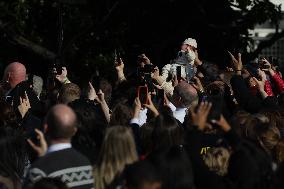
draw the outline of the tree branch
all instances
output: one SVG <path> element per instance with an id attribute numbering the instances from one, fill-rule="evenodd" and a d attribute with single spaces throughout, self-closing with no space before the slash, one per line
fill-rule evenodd
<path id="1" fill-rule="evenodd" d="M 256 50 L 252 52 L 247 54 L 247 58 L 248 60 L 252 60 L 258 56 L 261 52 L 264 49 L 273 45 L 275 42 L 283 37 L 284 37 L 284 30 L 281 30 L 283 31 L 279 33 L 275 33 L 269 40 L 267 40 L 260 42 Z"/>
<path id="2" fill-rule="evenodd" d="M 75 35 L 67 44 L 64 48 L 62 52 L 62 53 L 64 57 L 64 53 L 70 48 L 72 44 L 76 42 L 79 38 L 90 32 L 94 27 L 93 25 L 85 29 L 81 32 Z M 110 17 L 114 11 L 118 6 L 119 5 L 119 1 L 116 1 L 109 10 L 107 15 L 105 15 L 102 19 L 102 20 L 99 24 L 95 25 L 100 29 L 97 31 L 96 30 L 96 34 L 100 32 L 99 31 L 103 30 L 102 29 L 102 25 L 105 24 Z"/>
<path id="3" fill-rule="evenodd" d="M 16 35 L 12 38 L 14 42 L 15 42 L 22 47 L 33 52 L 34 53 L 41 56 L 45 59 L 50 60 L 54 60 L 56 58 L 56 54 L 41 46 L 32 42 L 21 36 Z"/>
<path id="4" fill-rule="evenodd" d="M 22 36 L 19 35 L 14 32 L 7 29 L 7 24 L 3 23 L 0 19 L 0 32 L 1 30 L 10 38 L 8 38 L 11 42 L 16 44 L 38 55 L 48 60 L 53 60 L 56 58 L 56 54 L 53 52 L 27 39 Z"/>

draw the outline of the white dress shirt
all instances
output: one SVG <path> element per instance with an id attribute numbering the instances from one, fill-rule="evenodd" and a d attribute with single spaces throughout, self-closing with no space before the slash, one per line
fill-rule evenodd
<path id="1" fill-rule="evenodd" d="M 72 147 L 71 143 L 60 143 L 58 144 L 54 144 L 48 147 L 48 149 L 46 153 L 47 154 L 49 153 L 58 151 L 70 148 Z"/>
<path id="2" fill-rule="evenodd" d="M 168 106 L 169 106 L 173 113 L 173 116 L 182 123 L 184 122 L 184 119 L 186 115 L 187 108 L 177 108 L 170 102 Z"/>
<path id="3" fill-rule="evenodd" d="M 141 127 L 142 125 L 146 123 L 147 119 L 147 114 L 148 110 L 149 109 L 145 108 L 141 110 L 140 109 L 139 116 L 140 117 L 131 119 L 130 124 L 137 124 Z"/>

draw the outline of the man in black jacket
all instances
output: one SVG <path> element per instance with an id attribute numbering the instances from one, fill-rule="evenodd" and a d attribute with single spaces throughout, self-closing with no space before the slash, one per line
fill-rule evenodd
<path id="1" fill-rule="evenodd" d="M 6 101 L 11 104 L 12 104 L 15 110 L 17 109 L 20 103 L 20 97 L 24 98 L 25 94 L 26 93 L 29 99 L 31 107 L 31 111 L 34 113 L 38 113 L 43 110 L 39 100 L 37 96 L 34 92 L 31 85 L 26 81 L 26 70 L 25 66 L 21 63 L 17 62 L 13 62 L 7 66 L 4 73 L 3 80 L 7 82 L 10 86 L 10 90 L 6 91 L 5 98 L 6 96 Z"/>
<path id="2" fill-rule="evenodd" d="M 76 116 L 72 109 L 65 105 L 55 105 L 49 112 L 46 117 L 45 121 L 44 126 L 49 147 L 45 150 L 44 148 L 43 135 L 40 144 L 42 145 L 39 147 L 34 145 L 30 140 L 29 142 L 34 149 L 38 152 L 40 156 L 43 156 L 33 163 L 30 169 L 28 174 L 27 183 L 33 183 L 41 178 L 46 177 L 57 177 L 67 184 L 69 188 L 79 189 L 83 189 L 92 188 L 93 183 L 92 172 L 92 168 L 87 158 L 72 148 L 71 143 L 71 139 L 77 131 L 76 124 Z"/>

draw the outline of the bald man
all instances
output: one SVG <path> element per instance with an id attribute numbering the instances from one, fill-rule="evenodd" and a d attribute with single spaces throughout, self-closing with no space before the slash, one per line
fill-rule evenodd
<path id="1" fill-rule="evenodd" d="M 26 92 L 30 101 L 31 107 L 32 112 L 36 113 L 38 116 L 42 110 L 42 107 L 37 96 L 28 82 L 26 82 L 26 70 L 25 66 L 21 63 L 17 62 L 12 62 L 14 63 L 9 64 L 5 69 L 3 77 L 3 80 L 8 82 L 10 86 L 10 90 L 6 92 L 5 96 L 8 103 L 13 104 L 14 109 L 18 109 L 17 108 L 20 103 L 20 97 L 24 97 Z"/>
<path id="2" fill-rule="evenodd" d="M 59 143 L 70 143 L 71 141 L 72 136 L 74 136 L 77 130 L 76 123 L 76 115 L 72 109 L 62 104 L 59 104 L 55 106 L 51 108 L 51 109 L 46 116 L 46 120 L 44 126 L 44 127 L 46 131 L 46 135 L 48 138 L 50 145 L 56 144 Z"/>
<path id="3" fill-rule="evenodd" d="M 190 108 L 194 108 L 198 103 L 198 93 L 196 89 L 191 85 L 184 81 L 181 81 L 174 89 L 172 98 L 172 102 L 169 105 L 169 106 L 173 112 L 175 118 L 181 122 L 182 124 L 184 121 L 184 119 L 186 115 L 186 111 Z"/>
<path id="4" fill-rule="evenodd" d="M 89 162 L 87 158 L 72 148 L 71 143 L 71 139 L 77 131 L 76 119 L 76 115 L 72 109 L 65 105 L 59 104 L 50 109 L 45 119 L 44 127 L 46 131 L 46 136 L 48 143 L 48 148 L 46 154 L 42 157 L 32 164 L 31 169 L 29 170 L 27 182 L 32 184 L 41 178 L 46 177 L 58 177 L 67 184 L 69 188 L 83 189 L 92 188 L 93 181 L 92 174 L 92 167 Z"/>
<path id="5" fill-rule="evenodd" d="M 26 69 L 24 65 L 18 62 L 14 62 L 10 64 L 5 68 L 3 79 L 4 80 L 8 82 L 10 84 L 11 88 L 15 88 L 18 84 L 26 80 Z"/>

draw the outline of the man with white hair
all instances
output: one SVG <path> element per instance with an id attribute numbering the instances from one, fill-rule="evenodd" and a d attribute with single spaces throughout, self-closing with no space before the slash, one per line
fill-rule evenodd
<path id="1" fill-rule="evenodd" d="M 191 38 L 186 38 L 188 39 L 185 39 L 181 47 L 181 49 L 178 53 L 177 58 L 170 64 L 166 64 L 162 69 L 162 74 L 161 76 L 155 75 L 158 77 L 154 77 L 154 78 L 165 91 L 166 94 L 170 96 L 173 94 L 174 87 L 172 84 L 171 80 L 172 78 L 177 76 L 177 67 L 180 66 L 181 68 L 181 76 L 184 80 L 188 82 L 194 77 L 196 70 L 196 66 L 202 64 L 198 57 L 197 48 L 197 44 L 196 40 Z"/>

